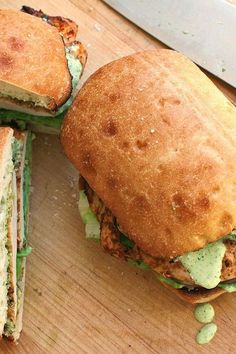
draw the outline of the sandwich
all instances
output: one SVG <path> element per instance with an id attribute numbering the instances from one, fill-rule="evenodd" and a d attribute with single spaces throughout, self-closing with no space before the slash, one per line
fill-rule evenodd
<path id="1" fill-rule="evenodd" d="M 0 197 L 1 201 L 0 214 L 1 243 L 0 252 L 1 281 L 0 284 L 0 330 L 1 336 L 5 336 L 10 340 L 17 341 L 20 335 L 22 328 L 23 302 L 24 298 L 25 268 L 26 256 L 32 251 L 28 244 L 28 238 L 27 234 L 28 226 L 29 195 L 30 187 L 31 144 L 33 135 L 29 132 L 22 132 L 14 131 L 8 127 L 0 127 Z"/>
<path id="2" fill-rule="evenodd" d="M 1 66 L 0 79 L 0 124 L 8 125 L 14 122 L 20 129 L 25 128 L 29 125 L 34 128 L 45 126 L 54 129 L 59 129 L 66 109 L 70 106 L 87 59 L 87 54 L 84 46 L 76 39 L 78 27 L 72 20 L 57 16 L 49 16 L 41 11 L 37 11 L 24 5 L 21 10 L 5 9 L 0 9 L 0 20 L 2 28 L 0 47 L 0 62 Z M 16 111 L 20 112 L 16 118 Z"/>
<path id="3" fill-rule="evenodd" d="M 100 242 L 103 249 L 112 255 L 144 268 L 152 269 L 162 284 L 171 289 L 180 297 L 192 303 L 206 302 L 226 292 L 236 291 L 236 161 L 236 108 L 199 69 L 196 65 L 183 55 L 174 51 L 165 49 L 141 52 L 122 58 L 102 67 L 89 78 L 76 97 L 72 106 L 67 113 L 61 129 L 61 141 L 67 156 L 80 172 L 80 197 L 79 206 L 82 219 L 86 225 L 87 238 L 93 238 Z"/>

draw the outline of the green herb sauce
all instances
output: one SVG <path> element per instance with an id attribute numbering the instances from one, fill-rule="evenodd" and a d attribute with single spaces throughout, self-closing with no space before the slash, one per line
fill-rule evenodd
<path id="1" fill-rule="evenodd" d="M 194 313 L 196 320 L 202 323 L 209 323 L 213 321 L 215 314 L 215 313 L 214 309 L 212 305 L 208 303 L 203 303 L 205 304 L 200 304 L 196 306 Z"/>
<path id="2" fill-rule="evenodd" d="M 187 253 L 179 257 L 179 259 L 183 265 L 187 270 L 195 283 L 207 289 L 211 289 L 215 287 L 220 283 L 221 279 L 220 280 L 221 275 L 222 263 L 226 249 L 226 247 L 223 242 L 228 239 L 235 241 L 236 239 L 235 230 L 232 233 L 215 242 L 209 244 L 203 248 L 197 251 Z"/>
<path id="3" fill-rule="evenodd" d="M 226 284 L 222 283 L 224 284 L 219 284 L 218 286 L 228 292 L 235 292 L 236 290 L 236 282 L 228 284 Z"/>
<path id="4" fill-rule="evenodd" d="M 212 340 L 216 333 L 217 329 L 217 325 L 213 323 L 210 323 L 203 326 L 198 333 L 196 337 L 196 342 L 199 344 L 206 344 L 210 342 Z"/>

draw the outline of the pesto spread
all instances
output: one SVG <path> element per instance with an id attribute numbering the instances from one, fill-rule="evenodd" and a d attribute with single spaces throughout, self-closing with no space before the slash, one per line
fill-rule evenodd
<path id="1" fill-rule="evenodd" d="M 224 284 L 219 284 L 219 287 L 223 289 L 228 292 L 235 292 L 236 290 L 236 282 L 228 284 L 226 284 L 222 283 Z"/>
<path id="2" fill-rule="evenodd" d="M 27 241 L 28 225 L 29 203 L 30 187 L 31 177 L 31 173 L 32 153 L 32 148 L 33 134 L 29 130 L 26 143 L 25 154 L 25 163 L 23 173 L 23 192 L 24 190 L 23 197 L 24 218 L 24 242 L 26 242 Z"/>
<path id="3" fill-rule="evenodd" d="M 67 109 L 71 105 L 75 91 L 76 87 L 78 84 L 81 74 L 82 70 L 82 66 L 77 57 L 76 59 L 73 53 L 73 46 L 72 46 L 67 50 L 66 55 L 69 70 L 72 77 L 72 93 L 70 97 L 60 108 L 57 113 L 57 115 L 61 113 Z"/>
<path id="4" fill-rule="evenodd" d="M 226 248 L 223 242 L 221 240 L 210 244 L 203 248 L 198 251 L 192 252 L 187 253 L 180 257 L 180 261 L 187 270 L 191 276 L 195 283 L 207 289 L 211 289 L 215 287 L 219 284 L 221 274 L 222 262 L 225 252 Z"/>
<path id="5" fill-rule="evenodd" d="M 226 249 L 224 242 L 225 240 L 230 239 L 235 241 L 236 239 L 235 230 L 232 233 L 215 242 L 209 244 L 203 248 L 197 251 L 187 253 L 179 257 L 179 259 L 183 265 L 185 267 L 196 284 L 201 286 L 207 289 L 211 289 L 215 287 L 220 283 L 221 279 L 220 280 L 221 275 L 222 263 Z"/>

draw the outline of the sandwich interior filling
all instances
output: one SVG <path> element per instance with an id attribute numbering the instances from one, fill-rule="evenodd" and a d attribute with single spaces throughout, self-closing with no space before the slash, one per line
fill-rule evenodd
<path id="1" fill-rule="evenodd" d="M 236 261 L 236 231 L 233 231 L 229 234 L 197 251 L 187 253 L 174 259 L 164 260 L 153 257 L 147 254 L 142 250 L 138 248 L 136 244 L 123 233 L 112 213 L 108 210 L 83 178 L 80 177 L 79 209 L 82 220 L 85 225 L 86 238 L 95 240 L 101 243 L 104 249 L 117 258 L 122 258 L 129 262 L 143 269 L 151 268 L 155 271 L 158 279 L 177 289 L 192 291 L 200 288 L 211 289 L 218 287 L 222 288 L 226 291 L 231 292 L 236 291 L 236 276 L 232 270 Z"/>
<path id="2" fill-rule="evenodd" d="M 25 257 L 30 253 L 31 249 L 28 245 L 27 234 L 28 219 L 27 219 L 29 204 L 30 174 L 31 149 L 32 137 L 31 132 L 23 133 L 15 132 L 16 137 L 13 139 L 12 150 L 12 156 L 9 160 L 4 178 L 4 183 L 6 186 L 1 202 L 0 217 L 1 239 L 0 243 L 1 251 L 1 257 L 0 312 L 0 323 L 1 333 L 15 340 L 19 337 L 22 325 L 23 295 L 24 291 Z"/>

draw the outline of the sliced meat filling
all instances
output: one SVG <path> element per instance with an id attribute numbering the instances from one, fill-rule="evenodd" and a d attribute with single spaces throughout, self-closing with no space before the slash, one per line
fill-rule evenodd
<path id="1" fill-rule="evenodd" d="M 78 27 L 76 23 L 70 19 L 59 16 L 50 16 L 44 13 L 43 11 L 39 10 L 39 11 L 32 8 L 28 6 L 22 6 L 22 7 L 21 11 L 34 16 L 42 19 L 50 24 L 50 25 L 55 26 L 63 37 L 66 44 L 72 43 L 75 39 L 78 31 Z"/>
<path id="2" fill-rule="evenodd" d="M 187 271 L 181 263 L 182 262 L 170 259 L 155 258 L 147 254 L 131 241 L 132 247 L 127 246 L 122 243 L 121 240 L 123 234 L 119 229 L 116 219 L 108 208 L 107 209 L 101 200 L 82 177 L 80 179 L 79 188 L 85 190 L 90 207 L 96 215 L 99 222 L 100 222 L 101 234 L 100 242 L 105 251 L 118 258 L 121 258 L 125 260 L 142 260 L 150 266 L 153 270 L 167 278 L 172 278 L 181 281 L 181 283 L 188 285 L 193 285 L 194 282 Z M 225 240 L 226 251 L 223 260 L 222 265 L 221 282 L 236 279 L 236 242 L 231 240 Z"/>

